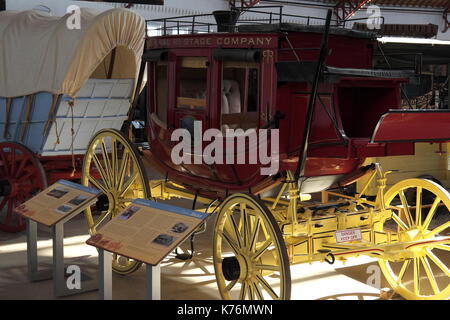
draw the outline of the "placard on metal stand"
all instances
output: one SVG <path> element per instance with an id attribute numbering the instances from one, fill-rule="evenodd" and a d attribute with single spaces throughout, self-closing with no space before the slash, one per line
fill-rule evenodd
<path id="1" fill-rule="evenodd" d="M 105 300 L 112 300 L 112 253 L 99 248 L 99 289 L 100 299 Z M 146 300 L 161 300 L 161 267 L 159 263 L 156 267 L 145 263 L 146 269 Z"/>
<path id="2" fill-rule="evenodd" d="M 82 210 L 77 210 L 62 220 L 51 227 L 52 232 L 53 262 L 51 270 L 39 270 L 37 246 L 37 229 L 38 223 L 30 219 L 27 219 L 27 248 L 28 276 L 31 281 L 39 281 L 53 279 L 53 285 L 54 295 L 59 297 L 77 294 L 97 290 L 98 288 L 98 284 L 97 280 L 86 274 L 82 273 L 80 275 L 80 289 L 68 289 L 65 279 L 64 254 L 64 224 L 79 214 Z M 83 281 L 83 278 L 88 278 L 88 280 Z"/>
<path id="3" fill-rule="evenodd" d="M 205 213 L 143 199 L 135 199 L 120 213 L 114 217 L 89 238 L 86 243 L 95 247 L 99 250 L 99 262 L 100 298 L 107 300 L 112 299 L 112 253 L 146 264 L 146 299 L 161 300 L 161 261 L 185 240 L 190 237 L 209 216 Z"/>
<path id="4" fill-rule="evenodd" d="M 15 212 L 21 215 L 27 222 L 27 246 L 28 276 L 31 281 L 39 281 L 53 279 L 54 294 L 57 296 L 66 296 L 94 290 L 98 289 L 97 281 L 82 273 L 80 269 L 74 269 L 74 283 L 69 287 L 66 283 L 65 279 L 64 256 L 64 224 L 71 220 L 89 206 L 93 204 L 101 192 L 96 189 L 87 187 L 65 180 L 60 180 L 19 206 L 15 208 Z M 53 253 L 53 261 L 51 270 L 39 270 L 38 260 L 37 235 L 38 224 L 50 228 L 51 228 Z M 88 281 L 84 281 L 87 277 Z"/>

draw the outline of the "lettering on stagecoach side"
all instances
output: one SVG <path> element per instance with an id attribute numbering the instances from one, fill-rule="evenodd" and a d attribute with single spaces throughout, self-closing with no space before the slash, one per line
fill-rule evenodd
<path id="1" fill-rule="evenodd" d="M 230 36 L 228 37 L 194 37 L 160 38 L 150 38 L 148 41 L 149 47 L 201 47 L 230 46 L 267 47 L 271 45 L 273 41 L 273 37 L 248 37 Z"/>

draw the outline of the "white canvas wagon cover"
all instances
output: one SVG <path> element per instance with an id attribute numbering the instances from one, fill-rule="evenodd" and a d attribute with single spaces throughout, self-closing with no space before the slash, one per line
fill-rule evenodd
<path id="1" fill-rule="evenodd" d="M 75 22 L 74 17 L 70 14 L 60 17 L 55 17 L 36 11 L 28 11 L 20 12 L 6 11 L 0 12 L 0 97 L 19 97 L 41 92 L 47 92 L 55 94 L 62 94 L 75 98 L 78 92 L 90 77 L 101 78 L 106 78 L 106 73 L 110 73 L 111 79 L 136 79 L 145 40 L 145 20 L 138 15 L 126 9 L 114 9 L 99 14 L 95 10 L 82 8 L 80 12 L 80 29 L 69 29 L 67 22 Z M 114 68 L 110 69 L 105 65 L 111 52 L 116 47 Z"/>

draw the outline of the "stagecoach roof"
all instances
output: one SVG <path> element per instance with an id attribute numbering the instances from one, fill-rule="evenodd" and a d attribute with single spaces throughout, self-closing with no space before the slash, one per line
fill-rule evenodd
<path id="1" fill-rule="evenodd" d="M 69 14 L 62 17 L 54 17 L 38 11 L 26 11 L 22 12 L 10 11 L 0 12 L 0 97 L 15 97 L 27 95 L 39 92 L 50 92 L 56 94 L 64 94 L 74 97 L 89 77 L 106 78 L 106 73 L 114 79 L 123 78 L 136 78 L 144 45 L 145 29 L 145 21 L 138 15 L 129 10 L 121 9 L 115 9 L 100 13 L 94 10 L 82 8 L 79 13 L 81 28 L 77 28 L 77 16 Z M 103 65 L 114 49 L 116 57 L 114 67 L 109 70 Z"/>
<path id="2" fill-rule="evenodd" d="M 323 34 L 325 30 L 325 25 L 309 25 L 294 23 L 278 23 L 276 24 L 264 24 L 238 25 L 238 32 L 261 32 L 265 33 L 276 32 L 291 32 L 314 33 L 318 33 Z M 364 38 L 375 39 L 377 34 L 376 32 L 354 30 L 340 27 L 330 27 L 330 34 L 346 36 L 360 38 Z"/>

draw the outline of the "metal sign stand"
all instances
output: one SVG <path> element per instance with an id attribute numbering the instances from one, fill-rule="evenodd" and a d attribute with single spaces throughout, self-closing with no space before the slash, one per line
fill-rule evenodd
<path id="1" fill-rule="evenodd" d="M 100 299 L 105 300 L 112 300 L 112 253 L 99 248 L 99 285 Z M 146 300 L 161 300 L 161 269 L 160 264 L 153 266 L 146 263 Z"/>
<path id="2" fill-rule="evenodd" d="M 53 266 L 52 270 L 39 270 L 38 265 L 37 238 L 37 222 L 27 218 L 27 246 L 28 276 L 31 281 L 39 281 L 53 279 L 53 285 L 54 295 L 58 297 L 73 295 L 96 290 L 98 289 L 97 282 L 88 275 L 81 273 L 80 276 L 80 289 L 68 289 L 65 278 L 64 257 L 64 224 L 80 213 L 79 209 L 51 227 L 52 231 L 53 253 Z M 88 280 L 83 281 L 83 278 L 87 278 Z"/>

